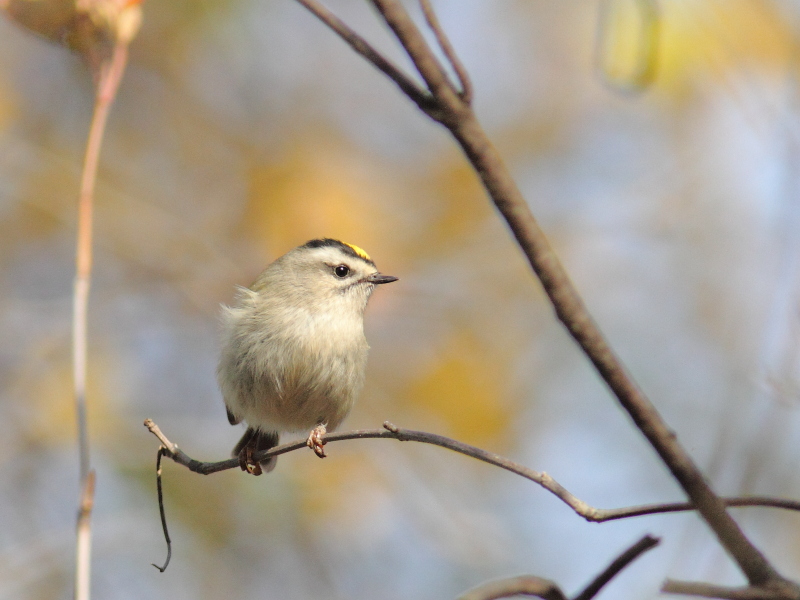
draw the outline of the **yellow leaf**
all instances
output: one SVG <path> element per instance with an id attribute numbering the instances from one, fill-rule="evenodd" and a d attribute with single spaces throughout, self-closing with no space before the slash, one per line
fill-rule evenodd
<path id="1" fill-rule="evenodd" d="M 655 76 L 659 42 L 660 17 L 654 0 L 604 0 L 600 5 L 596 59 L 597 66 L 605 81 L 616 88 L 629 91 L 641 90 L 648 86 Z"/>

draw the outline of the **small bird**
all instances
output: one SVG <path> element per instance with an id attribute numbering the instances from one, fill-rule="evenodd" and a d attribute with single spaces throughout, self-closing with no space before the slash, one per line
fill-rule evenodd
<path id="1" fill-rule="evenodd" d="M 239 288 L 234 304 L 222 310 L 223 334 L 217 377 L 227 410 L 228 420 L 233 426 L 245 420 L 248 429 L 233 450 L 242 470 L 256 475 L 273 470 L 278 457 L 272 457 L 260 463 L 254 460 L 254 455 L 278 445 L 280 432 L 310 431 L 306 443 L 319 457 L 325 457 L 322 438 L 326 432 L 335 430 L 347 415 L 363 385 L 368 349 L 363 329 L 363 314 L 375 286 L 396 281 L 396 277 L 380 274 L 368 254 L 360 248 L 334 239 L 327 238 L 312 240 L 288 252 L 269 265 L 249 288 Z"/>

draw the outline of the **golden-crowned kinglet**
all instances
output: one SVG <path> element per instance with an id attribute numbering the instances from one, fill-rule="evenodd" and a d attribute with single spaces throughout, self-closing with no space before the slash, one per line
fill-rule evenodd
<path id="1" fill-rule="evenodd" d="M 280 431 L 311 431 L 306 444 L 321 457 L 325 456 L 321 437 L 338 427 L 349 412 L 363 384 L 368 348 L 363 329 L 363 312 L 376 285 L 397 281 L 396 277 L 380 274 L 368 254 L 359 248 L 333 239 L 315 239 L 286 253 L 266 268 L 250 288 L 240 288 L 233 307 L 222 307 L 223 333 L 221 356 L 217 376 L 231 424 L 248 423 L 246 432 L 233 451 L 243 470 L 258 475 L 275 467 L 277 456 L 258 464 L 252 454 L 277 446 Z"/>

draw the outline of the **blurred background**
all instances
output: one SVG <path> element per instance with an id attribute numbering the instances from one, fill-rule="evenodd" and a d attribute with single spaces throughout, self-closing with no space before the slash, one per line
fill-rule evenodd
<path id="1" fill-rule="evenodd" d="M 598 508 L 681 500 L 681 492 L 562 329 L 515 245 L 455 144 L 377 72 L 291 0 L 150 1 L 108 126 L 96 194 L 95 269 L 90 303 L 89 424 L 98 485 L 94 517 L 93 591 L 99 599 L 268 599 L 448 599 L 488 578 L 527 573 L 551 578 L 572 594 L 645 532 L 664 540 L 607 587 L 600 598 L 654 598 L 665 577 L 739 584 L 744 581 L 699 519 L 687 513 L 589 525 L 544 490 L 511 474 L 438 448 L 380 440 L 336 443 L 324 462 L 305 451 L 282 456 L 277 471 L 260 479 L 232 471 L 204 477 L 165 462 L 165 503 L 175 549 L 164 575 L 149 565 L 166 557 L 155 494 L 155 440 L 141 424 L 149 416 L 190 455 L 204 461 L 225 459 L 242 431 L 228 425 L 215 378 L 218 309 L 281 253 L 313 237 L 332 236 L 359 245 L 401 282 L 376 291 L 365 324 L 372 348 L 365 390 L 344 428 L 377 428 L 384 420 L 457 438 L 547 472 L 582 499 Z M 637 2 L 441 0 L 433 3 L 474 81 L 476 109 L 595 317 L 622 358 L 721 493 L 800 497 L 799 323 L 800 177 L 800 5 L 790 0 L 676 0 L 660 3 L 658 62 L 653 85 L 644 89 L 633 73 L 644 29 Z M 71 598 L 78 469 L 69 348 L 77 189 L 94 91 L 81 59 L 0 18 L 0 566 L 0 599 Z M 786 576 L 800 579 L 800 514 L 751 508 L 734 510 L 747 533 Z M 365 1 L 331 0 L 328 6 L 395 60 L 408 64 Z"/>

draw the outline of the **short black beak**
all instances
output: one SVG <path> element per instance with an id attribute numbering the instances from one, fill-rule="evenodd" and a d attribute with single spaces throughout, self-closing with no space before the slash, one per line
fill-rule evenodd
<path id="1" fill-rule="evenodd" d="M 384 284 L 393 282 L 398 280 L 398 278 L 393 276 L 381 274 L 382 273 L 374 273 L 366 278 L 367 281 L 373 284 Z"/>

